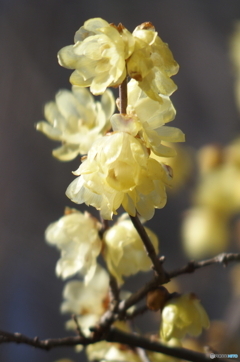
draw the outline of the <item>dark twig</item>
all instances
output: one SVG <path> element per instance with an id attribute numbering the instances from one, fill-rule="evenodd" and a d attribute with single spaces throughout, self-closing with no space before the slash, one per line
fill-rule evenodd
<path id="1" fill-rule="evenodd" d="M 182 359 L 194 362 L 210 362 L 211 360 L 202 353 L 194 352 L 184 348 L 178 348 L 168 347 L 158 342 L 152 341 L 146 338 L 136 335 L 128 333 L 123 332 L 119 330 L 112 328 L 106 336 L 106 341 L 110 342 L 114 342 L 127 345 L 133 347 L 137 347 L 151 351 L 158 352 L 171 356 Z M 68 337 L 56 339 L 39 340 L 38 338 L 30 338 L 19 333 L 13 333 L 13 334 L 2 331 L 0 331 L 0 343 L 4 343 L 8 342 L 25 344 L 33 346 L 40 349 L 49 350 L 56 347 L 65 346 L 75 346 L 79 344 L 84 345 L 95 343 L 103 339 L 101 338 L 83 338 L 79 336 L 75 337 Z"/>
<path id="2" fill-rule="evenodd" d="M 162 266 L 162 265 L 157 256 L 155 250 L 149 237 L 148 236 L 146 231 L 140 221 L 137 215 L 135 216 L 130 216 L 131 219 L 133 224 L 140 236 L 143 242 L 147 252 L 147 254 L 151 260 L 153 264 L 155 270 L 159 276 L 161 281 L 159 282 L 162 284 L 167 283 L 169 280 Z"/>
<path id="3" fill-rule="evenodd" d="M 197 262 L 192 261 L 185 266 L 174 271 L 167 273 L 169 280 L 180 275 L 193 272 L 198 269 L 209 265 L 222 263 L 225 267 L 228 262 L 240 261 L 240 254 L 236 253 L 224 253 L 216 256 L 210 259 L 205 260 Z M 148 282 L 136 292 L 132 294 L 129 298 L 123 301 L 119 305 L 119 312 L 123 315 L 128 308 L 137 303 L 145 297 L 149 291 L 164 283 L 161 283 L 161 277 L 156 276 Z"/>
<path id="4" fill-rule="evenodd" d="M 222 253 L 212 258 L 197 262 L 191 260 L 188 264 L 181 268 L 171 272 L 168 275 L 170 279 L 177 276 L 182 275 L 180 274 L 192 273 L 197 269 L 214 264 L 222 264 L 225 268 L 229 262 L 238 261 L 240 261 L 240 254 L 238 253 Z"/>
<path id="5" fill-rule="evenodd" d="M 73 319 L 76 325 L 76 328 L 78 335 L 84 339 L 85 337 L 85 336 L 78 322 L 77 316 L 74 314 L 73 316 L 72 314 L 72 319 Z"/>
<path id="6" fill-rule="evenodd" d="M 127 96 L 127 77 L 126 77 L 122 84 L 119 87 L 119 91 L 120 109 L 120 113 L 122 114 L 126 114 L 127 106 L 127 101 L 128 103 Z"/>

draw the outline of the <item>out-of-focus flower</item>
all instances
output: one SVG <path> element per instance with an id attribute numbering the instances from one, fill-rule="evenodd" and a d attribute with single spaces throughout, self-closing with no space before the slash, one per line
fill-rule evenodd
<path id="1" fill-rule="evenodd" d="M 186 334 L 193 336 L 197 336 L 201 334 L 203 328 L 209 328 L 210 323 L 207 314 L 205 310 L 202 306 L 200 302 L 194 294 L 190 293 L 191 294 L 184 294 L 180 296 L 170 299 L 166 304 L 162 311 L 162 320 L 160 330 L 160 335 L 164 340 L 168 341 L 172 338 L 182 339 Z"/>
<path id="2" fill-rule="evenodd" d="M 114 362 L 118 361 L 125 362 L 141 362 L 141 360 L 137 353 L 131 348 L 124 345 L 119 344 L 115 343 L 111 343 L 104 341 L 102 341 L 97 343 L 90 345 L 87 346 L 86 351 L 89 361 L 93 361 L 110 362 Z"/>
<path id="3" fill-rule="evenodd" d="M 155 208 L 161 208 L 165 206 L 166 202 L 166 198 L 165 185 L 171 185 L 171 177 L 168 167 L 150 158 L 148 150 L 140 140 L 124 132 L 116 132 L 96 140 L 89 152 L 87 157 L 74 174 L 81 175 L 70 184 L 66 192 L 67 196 L 74 202 L 80 204 L 85 202 L 87 205 L 91 205 L 102 212 L 101 214 L 104 219 L 111 219 L 113 213 L 117 215 L 117 209 L 122 205 L 126 212 L 135 217 L 136 211 L 147 220 L 151 218 L 154 214 Z"/>
<path id="4" fill-rule="evenodd" d="M 176 155 L 172 157 L 158 157 L 155 153 L 151 153 L 150 157 L 156 159 L 158 162 L 167 163 L 167 165 L 171 167 L 173 174 L 172 188 L 168 190 L 171 192 L 177 191 L 183 187 L 187 182 L 190 178 L 193 168 L 192 151 L 190 148 L 183 145 L 175 144 L 169 144 L 164 142 L 163 146 L 169 146 L 175 151 Z"/>
<path id="5" fill-rule="evenodd" d="M 127 62 L 127 68 L 129 76 L 133 78 L 139 82 L 139 86 L 147 95 L 149 97 L 157 101 L 162 102 L 162 95 L 169 96 L 177 89 L 177 87 L 170 77 L 178 72 L 179 67 L 168 47 L 168 45 L 161 40 L 152 23 L 146 22 L 136 27 L 133 33 L 133 36 L 135 40 L 135 47 L 133 53 Z"/>
<path id="6" fill-rule="evenodd" d="M 209 144 L 202 147 L 198 150 L 197 156 L 198 166 L 201 175 L 202 174 L 203 175 L 211 171 L 220 167 L 223 163 L 223 150 L 221 146 L 214 144 Z"/>
<path id="7" fill-rule="evenodd" d="M 89 328 L 99 322 L 100 318 L 108 308 L 109 300 L 108 296 L 109 282 L 109 276 L 105 270 L 101 266 L 97 265 L 95 272 L 92 278 L 87 285 L 83 282 L 74 280 L 67 283 L 64 289 L 63 293 L 64 301 L 61 306 L 61 312 L 75 314 L 79 325 L 82 329 L 85 334 L 88 335 L 90 334 Z M 73 320 L 67 321 L 67 329 L 75 329 L 76 326 Z"/>
<path id="8" fill-rule="evenodd" d="M 85 87 L 90 87 L 91 92 L 96 95 L 102 94 L 109 86 L 117 86 L 122 83 L 126 76 L 126 64 L 125 60 L 131 55 L 134 49 L 134 39 L 130 32 L 125 28 L 121 24 L 117 27 L 100 18 L 94 18 L 86 21 L 82 27 L 76 32 L 74 40 L 75 44 L 65 47 L 59 51 L 58 55 L 59 63 L 66 68 L 75 69 L 74 73 L 70 76 L 70 83 Z"/>
<path id="9" fill-rule="evenodd" d="M 203 207 L 196 207 L 187 211 L 182 225 L 182 231 L 183 243 L 186 254 L 191 258 L 200 258 L 208 256 L 212 256 L 225 251 L 228 243 L 229 238 L 228 223 L 228 219 L 226 215 L 218 212 L 211 208 Z"/>
<path id="10" fill-rule="evenodd" d="M 165 124 L 173 120 L 176 113 L 175 109 L 169 97 L 165 96 L 162 97 L 162 103 L 157 102 L 149 98 L 141 89 L 135 80 L 131 80 L 128 84 L 128 99 L 127 114 L 114 114 L 111 118 L 112 127 L 114 131 L 121 131 L 130 133 L 134 136 L 138 135 L 145 143 L 147 147 L 151 149 L 156 155 L 169 157 L 177 154 L 173 148 L 168 147 L 162 143 L 163 141 L 174 142 L 181 142 L 185 141 L 185 137 L 182 131 L 177 128 L 165 126 Z"/>
<path id="11" fill-rule="evenodd" d="M 240 21 L 236 21 L 235 24 L 235 28 L 233 33 L 230 39 L 230 56 L 232 60 L 233 64 L 233 68 L 235 77 L 235 97 L 237 106 L 239 111 L 240 111 Z"/>
<path id="12" fill-rule="evenodd" d="M 219 167 L 209 172 L 201 179 L 194 196 L 194 201 L 196 205 L 204 206 L 212 208 L 221 213 L 232 215 L 240 210 L 240 190 L 239 186 L 240 178 L 240 169 L 233 164 L 226 163 Z"/>
<path id="13" fill-rule="evenodd" d="M 179 359 L 177 358 L 160 353 L 152 352 L 148 351 L 147 354 L 148 358 L 149 356 L 149 361 L 154 362 L 179 362 Z M 167 346 L 168 347 L 182 347 L 182 345 L 181 341 L 175 338 L 170 339 L 172 340 L 166 341 L 160 340 L 156 338 L 154 341 L 159 342 L 162 344 Z"/>
<path id="14" fill-rule="evenodd" d="M 62 90 L 57 93 L 54 101 L 47 103 L 44 108 L 45 117 L 48 122 L 42 121 L 37 124 L 37 129 L 53 140 L 60 141 L 64 144 L 53 151 L 53 155 L 62 161 L 68 161 L 73 159 L 79 154 L 86 154 L 89 150 L 94 140 L 105 134 L 111 127 L 109 120 L 115 109 L 115 102 L 111 91 L 107 90 L 101 98 L 101 102 L 95 102 L 93 97 L 88 90 L 73 85 L 72 91 L 66 90 Z"/>
<path id="15" fill-rule="evenodd" d="M 104 241 L 104 256 L 109 270 L 117 279 L 121 284 L 123 281 L 122 276 L 127 276 L 138 273 L 140 271 L 148 271 L 150 268 L 152 263 L 147 254 L 141 239 L 138 233 L 130 220 L 125 220 L 120 218 L 119 222 L 105 232 L 103 237 Z M 157 254 L 158 252 L 158 238 L 150 229 L 146 228 L 145 229 L 154 247 Z"/>
<path id="16" fill-rule="evenodd" d="M 57 221 L 49 225 L 45 233 L 46 241 L 50 244 L 56 246 L 61 252 L 61 257 L 57 263 L 56 268 L 56 273 L 64 279 L 72 276 L 78 272 L 85 276 L 85 282 L 88 282 L 93 276 L 97 265 L 96 263 L 96 259 L 100 252 L 102 245 L 102 243 L 98 235 L 99 226 L 96 219 L 86 212 L 83 214 L 75 209 L 69 210 L 68 208 L 68 213 Z"/>
<path id="17" fill-rule="evenodd" d="M 114 362 L 118 361 L 125 362 L 141 362 L 140 358 L 135 350 L 125 345 L 118 343 L 111 343 L 104 341 L 102 341 L 97 343 L 86 346 L 86 353 L 90 361 L 95 361 Z M 114 326 L 124 332 L 130 332 L 130 329 L 126 322 L 118 321 L 114 323 Z"/>

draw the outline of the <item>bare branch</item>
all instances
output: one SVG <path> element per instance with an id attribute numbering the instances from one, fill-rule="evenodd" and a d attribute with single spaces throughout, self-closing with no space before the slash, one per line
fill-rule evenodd
<path id="1" fill-rule="evenodd" d="M 154 270 L 156 271 L 160 278 L 160 283 L 163 284 L 168 282 L 169 281 L 168 277 L 163 268 L 161 263 L 156 254 L 155 250 L 149 237 L 148 236 L 146 231 L 140 221 L 137 215 L 135 217 L 131 216 L 130 217 L 134 226 L 139 234 L 143 242 L 147 252 L 147 254 L 151 260 L 153 264 Z"/>
<path id="2" fill-rule="evenodd" d="M 178 348 L 168 347 L 162 344 L 140 336 L 128 333 L 123 332 L 119 330 L 112 328 L 109 332 L 106 337 L 106 341 L 110 342 L 114 342 L 127 345 L 133 347 L 138 347 L 147 350 L 161 353 L 178 358 L 194 362 L 210 362 L 211 360 L 202 353 L 194 352 L 190 350 L 183 348 Z M 92 338 L 83 338 L 79 336 L 61 338 L 55 339 L 39 340 L 38 337 L 30 338 L 19 333 L 11 333 L 0 331 L 0 343 L 6 343 L 8 342 L 25 344 L 33 346 L 40 349 L 49 350 L 56 347 L 69 346 L 67 347 L 75 346 L 79 344 L 84 345 L 95 343 L 103 339 L 100 338 L 96 339 Z"/>
<path id="3" fill-rule="evenodd" d="M 122 114 L 126 114 L 127 112 L 127 101 L 128 103 L 127 96 L 127 76 L 125 79 L 119 87 L 119 91 L 120 109 L 120 113 Z"/>
<path id="4" fill-rule="evenodd" d="M 240 254 L 238 253 L 222 253 L 212 258 L 197 262 L 191 260 L 188 264 L 181 268 L 171 272 L 168 275 L 170 279 L 177 276 L 188 273 L 192 273 L 197 269 L 210 265 L 215 264 L 222 264 L 225 268 L 229 262 L 239 262 L 240 260 Z"/>

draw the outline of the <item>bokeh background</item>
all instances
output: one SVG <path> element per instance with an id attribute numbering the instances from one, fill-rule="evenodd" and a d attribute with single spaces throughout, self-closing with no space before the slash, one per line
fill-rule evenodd
<path id="1" fill-rule="evenodd" d="M 196 148 L 208 142 L 227 143 L 240 133 L 240 118 L 234 100 L 234 78 L 229 53 L 229 39 L 236 20 L 240 18 L 240 2 L 235 0 L 167 0 L 129 1 L 110 0 L 0 0 L 0 164 L 1 170 L 0 185 L 0 329 L 12 332 L 21 332 L 29 336 L 43 338 L 63 336 L 67 334 L 64 328 L 66 317 L 60 316 L 59 309 L 62 298 L 63 282 L 55 277 L 55 264 L 58 258 L 58 252 L 44 243 L 44 229 L 52 222 L 61 217 L 65 206 L 73 206 L 65 196 L 65 189 L 73 178 L 71 171 L 78 167 L 79 159 L 69 163 L 61 163 L 50 155 L 54 144 L 35 130 L 34 124 L 43 118 L 43 104 L 52 99 L 60 88 L 71 88 L 68 79 L 71 72 L 58 66 L 56 57 L 57 51 L 64 46 L 72 43 L 75 31 L 89 18 L 100 17 L 117 24 L 121 22 L 131 31 L 142 22 L 152 21 L 162 39 L 169 44 L 175 58 L 180 65 L 180 73 L 173 78 L 179 88 L 172 98 L 178 113 L 173 125 L 180 128 L 186 133 L 186 145 Z M 236 333 L 240 321 L 239 301 L 231 299 L 228 271 L 215 266 L 197 272 L 193 275 L 179 278 L 183 291 L 193 291 L 200 297 L 211 318 L 228 320 L 229 333 Z M 156 217 L 147 224 L 159 235 L 162 254 L 167 257 L 166 268 L 172 269 L 182 265 L 187 259 L 182 253 L 179 233 L 182 214 L 190 204 L 189 185 L 174 197 L 170 196 L 167 207 L 156 212 Z M 13 344 L 0 346 L 0 360 L 6 362 L 49 362 L 65 356 L 80 361 L 85 359 L 67 347 L 47 352 Z M 145 330 L 156 330 L 155 317 L 149 314 L 147 319 L 140 320 L 139 327 L 145 325 Z M 133 291 L 151 276 L 141 275 L 140 279 L 134 280 Z M 235 246 L 230 246 L 228 250 L 234 250 Z"/>

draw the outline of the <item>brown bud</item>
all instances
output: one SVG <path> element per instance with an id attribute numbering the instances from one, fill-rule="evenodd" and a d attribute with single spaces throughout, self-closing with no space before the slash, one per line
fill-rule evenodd
<path id="1" fill-rule="evenodd" d="M 156 289 L 149 292 L 148 291 L 146 303 L 147 305 L 147 306 L 150 310 L 157 311 L 161 309 L 162 310 L 165 304 L 169 298 L 169 293 L 167 289 L 165 287 L 161 286 Z"/>

